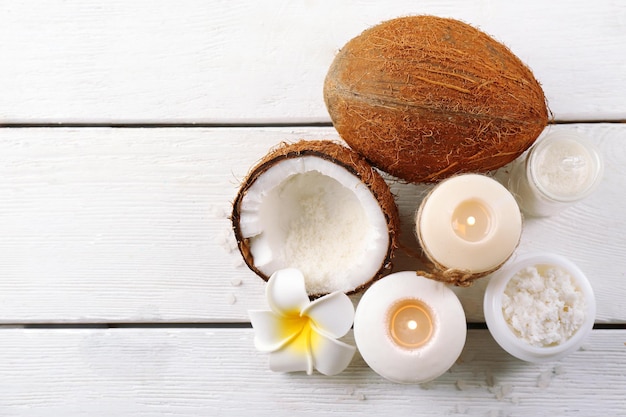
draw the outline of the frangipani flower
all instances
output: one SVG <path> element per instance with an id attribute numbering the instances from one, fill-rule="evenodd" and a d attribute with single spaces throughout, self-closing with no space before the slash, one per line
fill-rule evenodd
<path id="1" fill-rule="evenodd" d="M 337 340 L 348 332 L 352 325 L 354 317 L 354 308 L 349 298 L 342 292 L 334 292 L 311 302 L 306 292 L 304 276 L 298 269 L 288 268 L 274 272 L 268 281 L 266 288 L 266 297 L 271 310 L 267 311 L 254 310 L 248 312 L 255 332 L 255 345 L 258 350 L 270 353 L 270 370 L 278 372 L 306 371 L 310 376 L 314 368 L 324 375 L 335 375 L 344 370 L 349 364 L 357 348 Z"/>

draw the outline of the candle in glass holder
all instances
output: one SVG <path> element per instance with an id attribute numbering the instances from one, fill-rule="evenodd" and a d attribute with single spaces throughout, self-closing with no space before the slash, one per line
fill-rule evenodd
<path id="1" fill-rule="evenodd" d="M 573 132 L 559 131 L 547 135 L 533 146 L 525 158 L 517 160 L 513 165 L 508 183 L 508 188 L 515 196 L 521 209 L 527 214 L 533 216 L 550 216 L 590 195 L 599 183 L 602 177 L 603 165 L 599 152 L 587 139 Z"/>
<path id="2" fill-rule="evenodd" d="M 483 276 L 495 270 L 507 260 L 516 248 L 521 235 L 522 222 L 520 210 L 514 198 L 508 190 L 495 180 L 483 175 L 473 174 L 466 174 L 450 178 L 438 184 L 423 201 L 418 211 L 416 219 L 416 232 L 423 250 L 436 267 L 442 271 L 458 270 L 477 277 Z"/>
<path id="3" fill-rule="evenodd" d="M 378 374 L 392 381 L 402 383 L 423 383 L 438 377 L 449 369 L 458 358 L 464 346 L 466 335 L 466 324 L 465 315 L 460 302 L 454 292 L 443 283 L 420 276 L 415 272 L 406 271 L 392 274 L 378 281 L 367 290 L 359 302 L 355 315 L 354 326 L 354 335 L 358 350 L 365 361 Z"/>

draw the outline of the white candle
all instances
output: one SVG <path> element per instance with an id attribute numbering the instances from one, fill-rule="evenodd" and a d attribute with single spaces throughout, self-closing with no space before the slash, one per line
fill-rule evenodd
<path id="1" fill-rule="evenodd" d="M 422 383 L 432 380 L 447 371 L 459 357 L 466 339 L 466 320 L 462 306 L 454 292 L 440 282 L 419 276 L 414 272 L 406 271 L 392 274 L 378 281 L 367 290 L 358 304 L 354 321 L 354 335 L 358 350 L 365 361 L 378 374 L 392 381 L 402 383 Z"/>
<path id="2" fill-rule="evenodd" d="M 547 216 L 555 214 L 561 210 L 586 197 L 595 189 L 602 177 L 603 165 L 599 152 L 583 137 L 573 132 L 561 131 L 547 135 L 533 146 L 525 158 L 520 159 L 514 163 L 508 183 L 508 187 L 515 196 L 521 209 L 527 214 L 533 216 Z"/>
<path id="3" fill-rule="evenodd" d="M 468 272 L 472 274 L 483 274 L 496 269 L 509 258 L 517 246 L 521 235 L 522 220 L 519 208 L 513 196 L 500 183 L 484 175 L 468 174 L 453 177 L 438 184 L 423 201 L 417 214 L 416 223 L 416 232 L 422 247 L 429 258 L 441 269 L 454 269 Z"/>

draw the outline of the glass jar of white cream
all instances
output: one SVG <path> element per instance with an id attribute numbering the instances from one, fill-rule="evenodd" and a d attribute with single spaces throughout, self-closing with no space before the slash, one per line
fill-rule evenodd
<path id="1" fill-rule="evenodd" d="M 590 195 L 596 188 L 602 178 L 603 170 L 603 162 L 599 152 L 589 140 L 576 132 L 563 130 L 550 133 L 541 138 L 537 142 L 528 152 L 526 156 L 515 161 L 512 166 L 507 188 L 514 195 L 521 210 L 527 215 L 540 217 L 553 215 Z"/>

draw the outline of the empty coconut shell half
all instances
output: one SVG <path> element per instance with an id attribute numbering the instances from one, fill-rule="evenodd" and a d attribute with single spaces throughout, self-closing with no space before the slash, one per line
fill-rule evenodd
<path id="1" fill-rule="evenodd" d="M 398 211 L 386 181 L 358 154 L 345 146 L 329 141 L 301 141 L 293 144 L 284 144 L 272 151 L 255 166 L 244 180 L 234 202 L 231 219 L 239 249 L 248 267 L 265 280 L 275 271 L 289 267 L 299 268 L 304 273 L 308 295 L 314 297 L 337 291 L 348 293 L 359 291 L 389 270 L 399 228 Z"/>
<path id="2" fill-rule="evenodd" d="M 548 122 L 548 111 L 543 90 L 528 67 L 505 46 L 479 30 L 458 20 L 423 15 L 400 18 L 384 22 L 367 30 L 347 43 L 337 54 L 328 71 L 324 85 L 324 98 L 334 126 L 349 146 L 361 154 L 373 165 L 408 182 L 435 182 L 459 173 L 484 173 L 501 167 L 518 157 L 534 142 Z"/>

